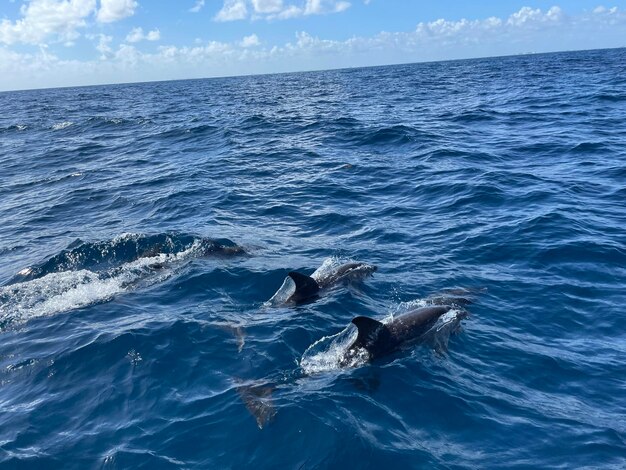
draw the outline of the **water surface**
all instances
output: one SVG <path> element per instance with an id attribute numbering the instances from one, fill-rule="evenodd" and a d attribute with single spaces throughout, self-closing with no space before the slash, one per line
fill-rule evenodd
<path id="1" fill-rule="evenodd" d="M 626 272 L 626 50 L 620 49 L 280 75 L 0 93 L 0 448 L 0 465 L 10 468 L 375 468 L 392 464 L 400 468 L 623 468 L 626 464 L 626 330 L 624 319 Z M 368 366 L 305 372 L 301 357 L 315 342 L 343 331 L 357 314 L 384 319 L 442 290 L 457 287 L 481 289 L 460 334 L 450 336 L 445 349 L 417 345 Z M 271 308 L 264 306 L 291 269 L 311 274 L 327 259 L 364 261 L 379 265 L 374 277 L 335 289 L 315 302 L 295 307 Z M 247 387 L 257 387 L 257 398 L 267 399 L 268 422 L 260 430 L 245 403 Z M 207 239 L 246 251 L 221 256 L 198 249 Z"/>

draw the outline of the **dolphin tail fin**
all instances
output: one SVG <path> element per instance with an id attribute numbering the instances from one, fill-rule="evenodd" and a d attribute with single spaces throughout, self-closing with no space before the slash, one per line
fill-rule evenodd
<path id="1" fill-rule="evenodd" d="M 362 347 L 369 351 L 371 351 L 376 341 L 385 328 L 384 324 L 376 320 L 363 316 L 353 318 L 352 323 L 358 328 L 358 335 L 354 345 L 360 347 Z"/>
<path id="2" fill-rule="evenodd" d="M 252 416 L 254 417 L 258 427 L 262 429 L 273 421 L 276 415 L 276 410 L 272 401 L 272 393 L 275 387 L 271 386 L 243 385 L 236 388 L 244 404 Z"/>
<path id="3" fill-rule="evenodd" d="M 291 271 L 287 275 L 294 281 L 296 288 L 296 293 L 298 297 L 302 298 L 311 297 L 315 295 L 320 291 L 320 287 L 316 280 L 309 276 L 304 275 L 300 273 Z"/>

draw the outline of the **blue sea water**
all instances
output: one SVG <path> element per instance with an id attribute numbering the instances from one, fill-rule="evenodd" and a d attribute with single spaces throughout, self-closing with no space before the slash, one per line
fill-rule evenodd
<path id="1" fill-rule="evenodd" d="M 291 74 L 0 93 L 0 468 L 381 468 L 626 468 L 626 50 L 618 49 Z M 314 347 L 318 359 L 333 352 L 318 346 L 346 329 L 357 314 L 387 319 L 450 287 L 470 289 L 475 298 L 460 332 L 440 338 L 440 347 L 420 343 L 369 364 L 341 370 L 330 361 L 302 361 Z M 309 274 L 321 265 L 344 260 L 365 261 L 379 266 L 373 277 L 332 289 L 316 301 L 297 306 L 270 307 L 265 304 L 292 269 Z M 266 417 L 261 430 L 248 408 L 250 399 Z"/>

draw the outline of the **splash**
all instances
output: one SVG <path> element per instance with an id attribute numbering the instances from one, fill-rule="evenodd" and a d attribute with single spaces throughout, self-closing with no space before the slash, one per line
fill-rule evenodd
<path id="1" fill-rule="evenodd" d="M 328 276 L 339 266 L 345 262 L 338 257 L 327 257 L 322 263 L 311 275 L 311 277 L 318 281 Z"/>
<path id="2" fill-rule="evenodd" d="M 265 307 L 273 307 L 283 305 L 285 305 L 296 291 L 296 287 L 295 283 L 291 277 L 287 276 L 281 286 L 275 294 L 267 301 L 264 304 Z"/>
<path id="3" fill-rule="evenodd" d="M 221 253 L 218 247 L 226 249 L 227 253 L 238 252 L 232 246 L 220 244 L 213 240 L 187 236 L 162 235 L 148 236 L 133 234 L 123 234 L 107 242 L 85 243 L 78 241 L 59 254 L 36 266 L 22 269 L 8 285 L 0 287 L 0 331 L 23 323 L 35 318 L 53 315 L 98 303 L 109 301 L 118 294 L 141 287 L 147 287 L 171 277 L 187 260 L 212 253 Z"/>
<path id="4" fill-rule="evenodd" d="M 305 374 L 310 375 L 333 371 L 345 368 L 359 367 L 367 363 L 369 358 L 366 350 L 359 350 L 354 354 L 348 355 L 348 350 L 350 346 L 356 338 L 357 334 L 356 328 L 350 325 L 340 332 L 334 335 L 324 337 L 312 344 L 304 353 L 300 361 L 299 366 Z"/>
<path id="5" fill-rule="evenodd" d="M 448 343 L 451 335 L 458 333 L 461 329 L 461 321 L 469 316 L 468 312 L 460 308 L 450 310 L 436 320 L 434 325 L 419 338 L 419 341 L 439 353 L 443 354 L 448 351 Z"/>
<path id="6" fill-rule="evenodd" d="M 150 258 L 142 258 L 109 271 L 97 272 L 86 270 L 56 272 L 28 281 L 7 286 L 0 287 L 0 330 L 21 324 L 35 318 L 52 315 L 111 300 L 115 296 L 142 283 L 146 286 L 165 280 L 173 274 L 174 270 L 162 268 L 164 264 L 184 259 L 187 253 L 182 252 L 176 255 L 161 255 Z"/>
<path id="7" fill-rule="evenodd" d="M 335 282 L 340 280 L 351 281 L 355 281 L 362 280 L 373 273 L 376 269 L 375 266 L 348 258 L 334 257 L 329 257 L 324 260 L 319 268 L 311 275 L 318 283 L 323 284 L 330 282 Z M 352 263 L 355 265 L 343 270 L 341 268 Z"/>

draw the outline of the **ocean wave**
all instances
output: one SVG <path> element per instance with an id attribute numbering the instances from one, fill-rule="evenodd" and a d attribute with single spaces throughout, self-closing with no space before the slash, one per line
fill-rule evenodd
<path id="1" fill-rule="evenodd" d="M 19 132 L 24 131 L 28 129 L 28 125 L 22 124 L 15 124 L 5 127 L 0 127 L 0 132 L 10 132 L 15 131 Z"/>

